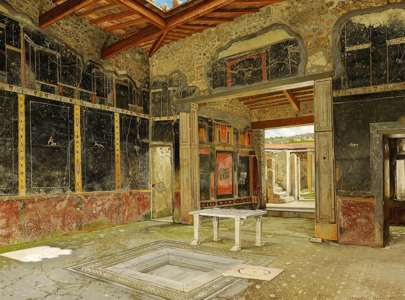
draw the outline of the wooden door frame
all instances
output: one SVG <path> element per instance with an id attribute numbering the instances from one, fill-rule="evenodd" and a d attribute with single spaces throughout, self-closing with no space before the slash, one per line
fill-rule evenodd
<path id="1" fill-rule="evenodd" d="M 370 123 L 370 156 L 372 179 L 372 192 L 375 198 L 375 211 L 373 220 L 375 231 L 375 246 L 382 247 L 388 242 L 384 240 L 384 168 L 383 170 L 384 162 L 384 136 L 387 135 L 397 133 L 403 133 L 405 129 L 405 123 L 397 122 L 389 122 L 385 123 Z"/>
<path id="2" fill-rule="evenodd" d="M 175 181 L 174 174 L 174 142 L 151 142 L 150 145 L 150 151 L 152 154 L 152 148 L 163 147 L 170 147 L 171 151 L 171 178 L 172 178 L 171 182 L 172 188 L 172 215 L 173 221 L 171 222 L 174 222 L 174 179 Z M 153 171 L 153 157 L 151 154 L 151 172 L 150 176 L 151 180 L 151 188 L 150 205 L 151 221 L 168 222 L 168 221 L 159 220 L 153 218 L 153 189 L 152 185 Z"/>

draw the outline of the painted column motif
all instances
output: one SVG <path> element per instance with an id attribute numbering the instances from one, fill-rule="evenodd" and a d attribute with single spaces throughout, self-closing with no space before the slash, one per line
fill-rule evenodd
<path id="1" fill-rule="evenodd" d="M 191 147 L 190 130 L 190 113 L 180 113 L 180 170 L 181 204 L 181 217 L 182 223 L 191 223 L 192 219 L 190 218 L 189 213 L 192 209 L 192 184 L 191 161 Z"/>
<path id="2" fill-rule="evenodd" d="M 192 208 L 194 210 L 199 210 L 200 208 L 199 193 L 200 195 L 199 170 L 199 150 L 198 127 L 198 104 L 191 103 L 191 120 L 190 124 L 191 138 L 191 158 L 192 192 L 193 199 Z"/>
<path id="3" fill-rule="evenodd" d="M 21 94 L 18 94 L 18 137 L 19 135 L 18 142 L 19 140 L 18 149 L 19 157 L 18 155 L 19 169 L 18 167 L 19 173 L 19 195 L 23 197 L 26 193 L 26 164 L 25 141 L 25 95 Z"/>
<path id="4" fill-rule="evenodd" d="M 82 180 L 81 159 L 81 134 L 80 113 L 80 106 L 78 105 L 74 105 L 74 122 L 75 154 L 75 191 L 78 192 L 82 192 Z"/>
<path id="5" fill-rule="evenodd" d="M 119 117 L 119 113 L 115 113 L 115 155 L 116 159 L 115 163 L 116 169 L 116 186 L 117 190 L 121 190 L 120 169 L 120 128 L 119 130 L 120 124 Z"/>

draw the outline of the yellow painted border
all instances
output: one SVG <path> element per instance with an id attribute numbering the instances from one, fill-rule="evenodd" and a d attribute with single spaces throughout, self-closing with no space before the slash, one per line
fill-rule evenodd
<path id="1" fill-rule="evenodd" d="M 19 135 L 18 142 L 19 140 L 18 149 L 19 157 L 18 155 L 19 169 L 19 195 L 22 196 L 26 195 L 26 167 L 25 136 L 25 94 L 18 94 L 18 137 Z"/>
<path id="2" fill-rule="evenodd" d="M 81 159 L 81 134 L 80 113 L 80 106 L 78 105 L 74 105 L 74 125 L 75 147 L 75 191 L 78 192 L 82 192 L 82 180 Z"/>
<path id="3" fill-rule="evenodd" d="M 116 189 L 119 190 L 121 189 L 120 162 L 120 119 L 119 113 L 115 113 L 115 147 L 116 165 L 115 163 L 116 169 Z"/>

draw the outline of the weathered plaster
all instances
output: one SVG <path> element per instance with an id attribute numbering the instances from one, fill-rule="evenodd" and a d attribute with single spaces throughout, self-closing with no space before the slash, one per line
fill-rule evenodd
<path id="1" fill-rule="evenodd" d="M 107 70 L 112 71 L 120 75 L 129 75 L 139 87 L 143 79 L 149 76 L 149 61 L 147 53 L 136 47 L 122 53 L 106 60 L 101 60 L 101 50 L 105 47 L 111 45 L 119 40 L 116 36 L 111 33 L 106 33 L 100 27 L 90 24 L 85 18 L 78 18 L 73 14 L 44 29 L 45 33 L 52 36 L 73 49 L 82 56 L 84 62 L 91 60 L 101 65 Z M 42 1 L 8 0 L 7 2 L 0 0 L 0 10 L 22 22 L 38 28 L 38 23 L 39 15 L 55 6 L 51 1 Z"/>

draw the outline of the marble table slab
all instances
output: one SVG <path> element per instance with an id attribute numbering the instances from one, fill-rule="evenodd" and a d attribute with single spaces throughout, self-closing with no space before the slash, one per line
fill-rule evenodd
<path id="1" fill-rule="evenodd" d="M 189 212 L 189 214 L 193 215 L 194 223 L 194 239 L 191 243 L 192 245 L 196 245 L 200 244 L 200 229 L 201 217 L 204 216 L 213 217 L 214 237 L 213 241 L 218 241 L 222 238 L 219 237 L 219 218 L 235 218 L 235 246 L 230 249 L 232 251 L 237 251 L 241 250 L 241 228 L 243 224 L 243 220 L 250 218 L 256 218 L 256 246 L 262 246 L 262 216 L 267 213 L 267 211 L 257 210 L 243 210 L 223 209 L 215 208 L 213 209 L 207 209 Z"/>

